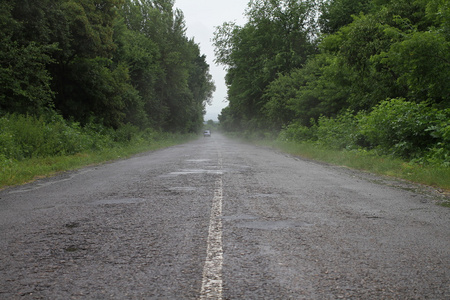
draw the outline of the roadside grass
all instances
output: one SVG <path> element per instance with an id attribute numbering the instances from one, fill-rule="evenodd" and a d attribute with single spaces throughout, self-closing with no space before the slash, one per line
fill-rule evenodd
<path id="1" fill-rule="evenodd" d="M 301 143 L 264 140 L 259 140 L 257 144 L 278 149 L 289 154 L 305 158 L 333 164 L 333 165 L 344 166 L 355 169 L 362 170 L 381 175 L 399 178 L 445 190 L 447 193 L 450 192 L 450 168 L 430 165 L 422 165 L 408 162 L 395 158 L 387 156 L 379 156 L 363 151 L 332 150 L 324 148 L 312 143 Z"/>
<path id="2" fill-rule="evenodd" d="M 54 156 L 38 158 L 32 158 L 21 160 L 6 160 L 0 161 L 0 190 L 7 187 L 19 185 L 54 175 L 60 172 L 75 170 L 87 166 L 100 164 L 111 161 L 128 158 L 137 154 L 160 149 L 183 143 L 198 137 L 198 135 L 188 134 L 184 135 L 178 134 L 165 134 L 163 138 L 150 141 L 136 140 L 126 144 L 118 144 L 110 148 L 94 151 L 86 151 L 72 155 L 60 156 Z"/>

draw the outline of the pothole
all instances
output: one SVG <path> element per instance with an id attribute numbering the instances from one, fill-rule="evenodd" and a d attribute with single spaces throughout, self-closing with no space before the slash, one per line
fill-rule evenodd
<path id="1" fill-rule="evenodd" d="M 64 249 L 66 252 L 75 252 L 79 250 L 80 250 L 80 249 L 74 246 L 71 246 Z"/>
<path id="2" fill-rule="evenodd" d="M 76 222 L 73 222 L 65 224 L 65 227 L 68 228 L 76 228 L 80 226 L 80 224 Z"/>

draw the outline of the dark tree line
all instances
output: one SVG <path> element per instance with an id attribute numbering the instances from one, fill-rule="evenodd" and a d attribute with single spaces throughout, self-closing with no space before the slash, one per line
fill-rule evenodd
<path id="1" fill-rule="evenodd" d="M 194 40 L 186 38 L 184 17 L 181 11 L 174 9 L 174 0 L 167 0 L 5 0 L 0 2 L 0 114 L 11 113 L 39 115 L 55 111 L 64 117 L 82 123 L 96 122 L 115 128 L 127 123 L 144 128 L 150 127 L 170 131 L 196 131 L 202 124 L 205 105 L 209 102 L 215 88 L 205 59 Z"/>
<path id="2" fill-rule="evenodd" d="M 220 118 L 222 126 L 229 130 L 256 129 L 270 129 L 279 130 L 294 123 L 304 126 L 313 126 L 321 116 L 334 117 L 351 109 L 354 114 L 364 111 L 369 112 L 382 102 L 391 99 L 403 99 L 407 102 L 424 103 L 435 109 L 442 110 L 450 108 L 450 0 L 335 0 L 325 1 L 303 0 L 251 0 L 246 14 L 249 21 L 243 26 L 226 23 L 219 27 L 215 34 L 217 61 L 227 68 L 227 77 L 229 106 L 222 111 Z"/>

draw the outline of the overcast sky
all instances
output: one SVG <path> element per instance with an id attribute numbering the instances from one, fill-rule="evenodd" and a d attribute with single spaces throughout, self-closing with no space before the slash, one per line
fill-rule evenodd
<path id="1" fill-rule="evenodd" d="M 226 73 L 221 65 L 218 66 L 214 64 L 214 48 L 211 41 L 216 27 L 221 25 L 225 22 L 233 21 L 240 25 L 245 24 L 245 18 L 243 15 L 247 7 L 248 0 L 175 0 L 175 6 L 183 11 L 187 28 L 187 35 L 189 38 L 194 37 L 195 42 L 200 45 L 201 53 L 207 55 L 207 61 L 210 66 L 210 71 L 216 86 L 216 91 L 213 96 L 212 105 L 207 105 L 206 110 L 205 120 L 216 120 L 221 111 L 228 104 L 225 102 L 227 95 L 227 91 L 224 78 Z"/>

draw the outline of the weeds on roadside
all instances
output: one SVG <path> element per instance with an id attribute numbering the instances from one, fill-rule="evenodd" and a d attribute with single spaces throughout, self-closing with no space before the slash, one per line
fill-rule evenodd
<path id="1" fill-rule="evenodd" d="M 131 125 L 126 125 L 116 130 L 93 123 L 82 126 L 78 123 L 67 121 L 57 114 L 37 118 L 32 116 L 14 115 L 6 115 L 0 118 L 0 188 L 24 183 L 59 172 L 78 168 L 88 165 L 121 158 L 125 158 L 135 154 L 177 144 L 185 141 L 194 136 L 188 135 L 163 133 L 151 129 L 141 130 Z"/>
<path id="2" fill-rule="evenodd" d="M 257 141 L 258 145 L 259 144 L 279 149 L 287 153 L 305 158 L 329 163 L 340 166 L 344 166 L 355 169 L 362 170 L 382 175 L 405 179 L 410 181 L 448 190 L 450 190 L 450 168 L 441 165 L 419 164 L 414 162 L 410 162 L 387 155 L 380 155 L 374 152 L 359 149 L 349 150 L 342 150 L 332 149 L 317 144 L 313 142 L 295 142 L 275 140 Z"/>

